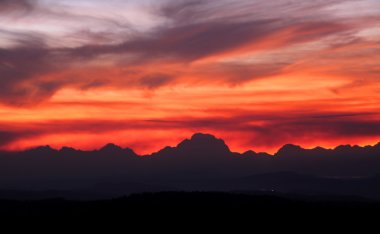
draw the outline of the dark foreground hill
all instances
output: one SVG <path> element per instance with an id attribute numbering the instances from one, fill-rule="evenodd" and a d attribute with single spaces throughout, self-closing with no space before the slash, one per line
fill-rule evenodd
<path id="1" fill-rule="evenodd" d="M 261 194 L 228 193 L 208 192 L 193 192 L 189 193 L 181 192 L 167 192 L 165 193 L 155 193 L 137 194 L 122 198 L 110 200 L 88 201 L 68 201 L 61 199 L 56 199 L 33 201 L 11 201 L 0 200 L 0 216 L 4 216 L 11 217 L 15 216 L 24 217 L 34 216 L 65 217 L 78 217 L 82 218 L 97 217 L 110 217 L 125 218 L 130 216 L 139 217 L 145 219 L 156 219 L 175 216 L 180 217 L 194 216 L 192 222 L 196 219 L 202 217 L 212 218 L 216 215 L 234 218 L 238 216 L 250 215 L 246 218 L 253 220 L 258 217 L 273 219 L 287 213 L 287 216 L 281 216 L 282 219 L 301 215 L 306 216 L 323 214 L 323 218 L 335 215 L 355 215 L 370 211 L 377 211 L 380 207 L 380 203 L 369 200 L 363 200 L 352 197 L 319 197 L 267 195 Z"/>
<path id="2" fill-rule="evenodd" d="M 298 194 L 310 196 L 352 196 L 380 200 L 380 176 L 357 178 L 335 178 L 321 177 L 305 174 L 299 174 L 291 172 L 280 172 L 278 173 L 259 174 L 235 178 L 225 178 L 209 180 L 171 180 L 148 184 L 144 183 L 120 182 L 99 182 L 93 181 L 94 185 L 67 189 L 40 189 L 36 188 L 24 189 L 0 189 L 0 199 L 21 200 L 36 200 L 58 198 L 73 200 L 88 200 L 111 199 L 132 194 L 150 192 L 197 191 L 212 192 L 210 191 L 229 192 L 261 193 L 278 194 Z"/>

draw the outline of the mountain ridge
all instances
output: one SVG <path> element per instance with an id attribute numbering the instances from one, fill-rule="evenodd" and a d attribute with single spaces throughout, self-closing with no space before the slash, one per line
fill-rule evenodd
<path id="1" fill-rule="evenodd" d="M 63 147 L 59 150 L 46 146 L 39 147 L 25 151 L 6 153 L 0 153 L 0 187 L 16 187 L 26 184 L 36 186 L 55 187 L 61 184 L 75 186 L 92 181 L 113 181 L 121 179 L 128 181 L 133 181 L 150 184 L 158 184 L 174 180 L 180 184 L 191 185 L 188 181 L 199 181 L 212 184 L 215 179 L 244 177 L 254 174 L 276 173 L 282 171 L 328 177 L 359 177 L 377 175 L 380 171 L 380 145 L 362 147 L 356 146 L 339 146 L 332 149 L 325 149 L 321 147 L 316 147 L 312 149 L 305 149 L 296 145 L 288 144 L 283 147 L 274 155 L 252 151 L 241 153 L 232 152 L 224 141 L 212 135 L 198 133 L 189 138 L 184 140 L 173 147 L 168 146 L 154 153 L 143 156 L 137 154 L 129 148 L 123 148 L 114 144 L 107 144 L 100 149 L 89 151 L 76 150 L 69 147 Z"/>
<path id="2" fill-rule="evenodd" d="M 203 149 L 209 148 L 216 149 L 211 147 L 213 146 L 219 147 L 219 153 L 227 153 L 238 154 L 242 156 L 256 156 L 281 157 L 293 155 L 294 156 L 300 156 L 306 153 L 313 155 L 316 153 L 321 154 L 330 154 L 334 152 L 351 154 L 356 151 L 378 151 L 380 156 L 380 142 L 374 145 L 370 145 L 362 146 L 346 144 L 347 145 L 339 145 L 333 148 L 326 148 L 319 146 L 312 148 L 304 148 L 299 145 L 289 143 L 284 145 L 276 152 L 272 154 L 265 152 L 257 152 L 253 150 L 248 150 L 241 153 L 231 151 L 228 145 L 224 141 L 223 139 L 218 138 L 211 134 L 203 133 L 195 133 L 189 138 L 184 139 L 175 146 L 166 146 L 155 152 L 148 154 L 138 154 L 132 149 L 128 147 L 122 147 L 113 143 L 108 143 L 98 149 L 90 150 L 84 150 L 78 149 L 68 146 L 64 146 L 59 149 L 55 149 L 49 145 L 43 145 L 19 151 L 2 151 L 5 153 L 21 153 L 25 152 L 32 153 L 49 153 L 67 152 L 65 153 L 74 152 L 84 152 L 91 153 L 95 152 L 109 154 L 117 154 L 122 155 L 122 153 L 126 153 L 127 155 L 138 156 L 157 156 L 163 153 L 172 153 L 179 149 L 185 151 L 194 151 L 194 148 Z"/>

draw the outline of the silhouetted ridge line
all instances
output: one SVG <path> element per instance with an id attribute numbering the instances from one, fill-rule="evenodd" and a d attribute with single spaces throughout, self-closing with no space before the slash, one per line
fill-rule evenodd
<path id="1" fill-rule="evenodd" d="M 109 143 L 107 144 L 98 150 L 99 153 L 106 155 L 123 156 L 138 156 L 132 149 L 128 148 L 123 148 L 119 146 L 112 143 Z"/>
<path id="2" fill-rule="evenodd" d="M 197 133 L 173 147 L 166 147 L 157 152 L 141 157 L 129 148 L 123 148 L 111 143 L 92 151 L 83 151 L 68 147 L 64 147 L 59 150 L 54 149 L 49 146 L 44 146 L 20 152 L 8 152 L 0 153 L 0 185 L 14 187 L 20 185 L 33 187 L 37 186 L 57 187 L 60 183 L 64 186 L 85 184 L 87 180 L 99 182 L 102 180 L 111 181 L 123 180 L 127 182 L 137 182 L 145 184 L 162 184 L 175 187 L 179 185 L 186 189 L 195 189 L 206 188 L 218 189 L 227 187 L 214 182 L 223 178 L 230 179 L 260 174 L 287 172 L 307 174 L 329 178 L 354 178 L 372 176 L 380 173 L 380 144 L 365 147 L 344 145 L 331 149 L 316 147 L 312 149 L 305 149 L 300 146 L 289 144 L 285 145 L 274 155 L 252 151 L 241 153 L 232 152 L 223 140 L 209 134 Z M 282 174 L 277 177 L 281 180 L 267 180 L 268 184 L 261 184 L 262 178 L 239 181 L 234 181 L 227 183 L 231 189 L 236 189 L 237 184 L 241 184 L 241 188 L 252 188 L 251 184 L 261 185 L 253 188 L 260 189 L 283 188 L 284 179 L 288 177 L 287 184 L 293 186 L 293 181 L 304 181 L 294 176 Z M 351 191 L 360 190 L 367 191 L 376 182 L 360 183 Z M 313 189 L 307 185 L 312 182 L 317 186 L 321 180 L 309 179 L 302 188 L 298 186 L 293 189 Z M 337 183 L 328 182 L 329 188 L 335 188 Z"/>
<path id="3" fill-rule="evenodd" d="M 40 155 L 49 154 L 53 154 L 58 152 L 58 150 L 54 149 L 48 145 L 44 146 L 41 146 L 27 150 L 24 151 L 24 153 L 29 154 L 42 154 Z"/>
<path id="4" fill-rule="evenodd" d="M 179 150 L 197 153 L 205 153 L 202 151 L 210 151 L 206 153 L 229 153 L 231 152 L 229 148 L 222 139 L 219 139 L 212 135 L 208 134 L 205 134 L 197 133 L 192 136 L 190 140 L 187 139 L 178 144 L 176 148 Z"/>
<path id="5" fill-rule="evenodd" d="M 263 152 L 260 152 L 258 153 L 252 150 L 249 150 L 247 151 L 242 154 L 241 155 L 241 156 L 248 157 L 258 157 L 256 156 L 263 157 L 272 157 L 273 155 Z"/>
<path id="6" fill-rule="evenodd" d="M 328 149 L 318 146 L 312 149 L 305 149 L 298 145 L 291 144 L 287 144 L 280 148 L 274 155 L 264 152 L 258 153 L 252 150 L 249 150 L 243 153 L 233 153 L 223 139 L 218 138 L 210 134 L 196 133 L 191 136 L 191 139 L 186 139 L 181 142 L 175 147 L 167 146 L 158 151 L 144 156 L 166 156 L 183 154 L 195 156 L 200 155 L 216 156 L 221 155 L 252 157 L 260 156 L 261 157 L 293 157 L 316 156 L 324 157 L 325 156 L 362 156 L 380 156 L 380 142 L 373 146 L 363 146 L 340 145 L 332 149 Z M 29 154 L 41 155 L 54 154 L 78 154 L 82 153 L 91 154 L 96 154 L 126 156 L 143 156 L 136 154 L 131 148 L 123 148 L 112 143 L 109 143 L 97 150 L 89 151 L 78 150 L 71 147 L 63 147 L 59 150 L 54 149 L 48 145 L 42 146 L 19 152 L 17 153 L 22 154 L 24 153 Z"/>
<path id="7" fill-rule="evenodd" d="M 289 144 L 287 144 L 285 145 L 279 149 L 275 156 L 288 156 L 292 155 L 294 156 L 299 154 L 304 151 L 306 150 L 297 145 Z"/>

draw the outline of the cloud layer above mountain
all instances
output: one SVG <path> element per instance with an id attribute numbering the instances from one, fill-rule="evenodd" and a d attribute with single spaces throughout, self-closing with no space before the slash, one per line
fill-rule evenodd
<path id="1" fill-rule="evenodd" d="M 0 99 L 1 107 L 0 140 L 3 148 L 14 149 L 49 143 L 59 145 L 82 141 L 79 146 L 90 148 L 109 140 L 110 134 L 118 144 L 138 145 L 138 150 L 148 152 L 165 143 L 169 144 L 193 132 L 206 131 L 219 134 L 239 150 L 254 146 L 271 149 L 288 142 L 313 144 L 373 143 L 378 141 L 380 133 L 377 129 L 379 119 L 380 30 L 380 3 L 376 0 L 320 0 L 314 1 L 180 0 L 109 1 L 87 0 L 0 0 Z"/>

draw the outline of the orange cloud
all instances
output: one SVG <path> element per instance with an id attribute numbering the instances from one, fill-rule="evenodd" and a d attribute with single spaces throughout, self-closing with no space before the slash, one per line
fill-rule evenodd
<path id="1" fill-rule="evenodd" d="M 165 145 L 172 145 L 195 132 L 209 132 L 225 139 L 232 149 L 240 151 L 251 149 L 272 151 L 287 143 L 295 143 L 307 146 L 330 146 L 342 143 L 376 143 L 379 138 L 379 90 L 380 32 L 376 29 L 378 18 L 364 12 L 348 15 L 333 7 L 329 10 L 319 1 L 296 1 L 290 5 L 266 1 L 257 4 L 247 1 L 236 1 L 227 6 L 224 2 L 206 1 L 187 2 L 167 1 L 149 9 L 158 21 L 143 28 L 127 27 L 117 19 L 96 15 L 79 15 L 74 6 L 62 13 L 53 5 L 34 6 L 35 1 L 1 1 L 1 5 L 13 14 L 2 14 L 0 19 L 23 11 L 19 23 L 0 31 L 0 125 L 0 148 L 13 150 L 43 144 L 50 144 L 57 147 L 65 145 L 88 149 L 98 147 L 110 141 L 135 148 L 139 153 L 150 153 Z M 75 26 L 62 26 L 58 32 L 36 26 L 24 32 L 22 25 L 33 24 L 36 15 L 61 19 L 72 17 L 97 25 L 96 32 L 73 31 Z M 343 1 L 328 0 L 328 4 L 334 6 Z M 106 31 L 103 26 L 113 24 L 112 30 Z"/>

